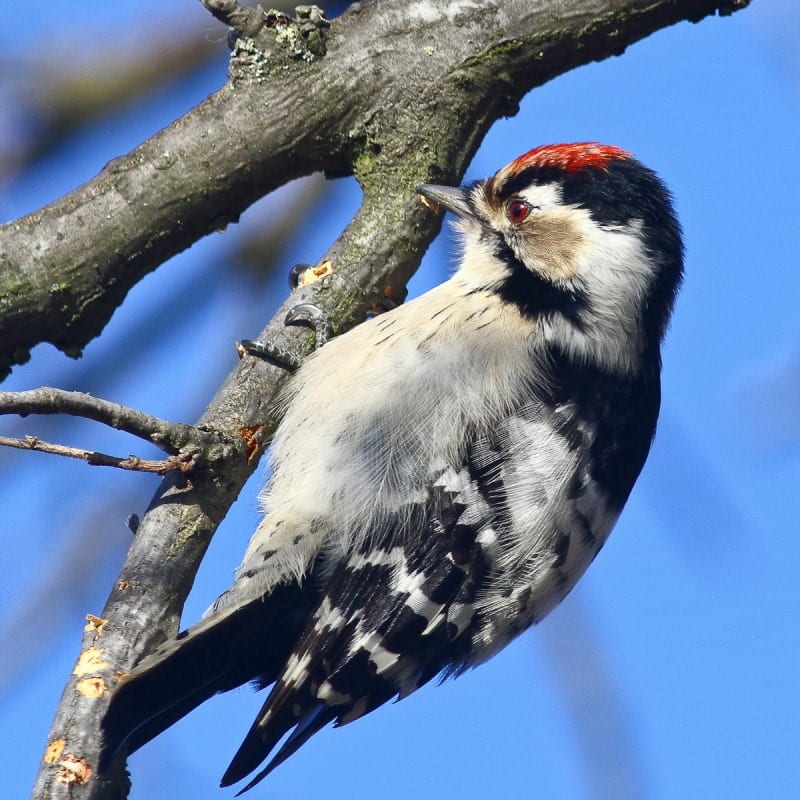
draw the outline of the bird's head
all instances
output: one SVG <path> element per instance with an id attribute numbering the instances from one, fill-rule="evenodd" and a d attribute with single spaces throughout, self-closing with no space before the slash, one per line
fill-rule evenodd
<path id="1" fill-rule="evenodd" d="M 457 215 L 463 239 L 463 257 L 458 276 L 477 289 L 494 291 L 517 307 L 520 313 L 535 320 L 548 345 L 556 351 L 613 372 L 639 371 L 644 364 L 659 359 L 659 350 L 682 274 L 683 252 L 680 228 L 673 211 L 670 196 L 660 179 L 623 149 L 594 143 L 540 146 L 517 158 L 491 177 L 461 188 L 422 184 L 416 190 L 431 202 Z"/>

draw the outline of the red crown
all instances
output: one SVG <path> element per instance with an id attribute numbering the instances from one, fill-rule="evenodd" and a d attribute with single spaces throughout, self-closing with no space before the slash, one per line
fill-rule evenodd
<path id="1" fill-rule="evenodd" d="M 567 172 L 578 172 L 588 167 L 596 167 L 603 168 L 611 161 L 615 159 L 629 159 L 633 156 L 627 151 L 615 146 L 608 146 L 595 142 L 581 142 L 583 143 L 558 144 L 541 146 L 533 149 L 514 160 L 508 167 L 513 174 L 529 167 L 555 167 Z"/>

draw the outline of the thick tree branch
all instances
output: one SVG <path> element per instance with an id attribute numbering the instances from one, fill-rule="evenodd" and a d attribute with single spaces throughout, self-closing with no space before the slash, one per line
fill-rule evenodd
<path id="1" fill-rule="evenodd" d="M 355 4 L 330 25 L 325 56 L 298 52 L 272 29 L 258 32 L 259 48 L 271 41 L 267 56 L 241 39 L 229 84 L 129 154 L 109 163 L 97 177 L 43 209 L 0 228 L 0 373 L 27 359 L 30 347 L 47 340 L 71 355 L 78 355 L 87 342 L 99 333 L 131 287 L 148 272 L 201 237 L 237 220 L 241 213 L 264 194 L 294 178 L 321 170 L 338 175 L 355 173 L 363 183 L 398 196 L 420 181 L 457 181 L 492 121 L 515 112 L 520 99 L 532 88 L 575 66 L 622 52 L 631 43 L 668 24 L 741 9 L 749 0 L 572 0 L 532 4 L 526 0 L 472 4 L 430 0 L 423 11 L 417 3 Z M 429 218 L 414 228 L 412 250 L 401 272 L 383 269 L 379 283 L 402 283 L 439 226 Z M 387 215 L 377 214 L 373 224 L 380 224 Z"/>
<path id="2" fill-rule="evenodd" d="M 38 303 L 0 305 L 0 341 L 8 342 L 7 361 L 20 360 L 34 341 L 49 340 L 66 349 L 78 349 L 99 329 L 133 283 L 167 257 L 224 222 L 232 221 L 257 197 L 291 178 L 319 169 L 356 174 L 364 190 L 363 206 L 325 256 L 331 267 L 324 279 L 295 291 L 259 338 L 302 353 L 309 335 L 282 325 L 287 310 L 298 302 L 314 301 L 330 312 L 336 329 L 343 330 L 358 321 L 373 300 L 389 295 L 401 300 L 406 282 L 441 222 L 418 203 L 411 188 L 419 181 L 457 182 L 492 121 L 512 112 L 527 90 L 572 67 L 616 53 L 655 30 L 679 20 L 744 6 L 735 0 L 562 0 L 535 4 L 511 0 L 502 5 L 426 0 L 424 5 L 399 1 L 353 7 L 332 24 L 325 58 L 282 62 L 278 80 L 271 59 L 255 64 L 248 74 L 241 60 L 233 82 L 72 195 L 6 228 L 6 256 L 18 286 L 37 292 Z M 87 629 L 82 656 L 62 695 L 33 797 L 124 798 L 127 784 L 122 770 L 100 781 L 93 773 L 99 750 L 98 723 L 120 672 L 129 670 L 141 656 L 175 632 L 183 602 L 213 532 L 252 471 L 277 422 L 271 417 L 272 400 L 287 376 L 284 371 L 248 356 L 232 372 L 198 424 L 231 443 L 223 465 L 193 474 L 191 482 L 174 473 L 164 479 L 138 529 L 125 564 L 103 612 L 103 631 Z M 52 264 L 65 264 L 65 288 L 52 303 Z M 42 321 L 41 314 L 59 316 L 61 328 Z M 83 238 L 80 228 L 99 230 L 103 235 Z"/>

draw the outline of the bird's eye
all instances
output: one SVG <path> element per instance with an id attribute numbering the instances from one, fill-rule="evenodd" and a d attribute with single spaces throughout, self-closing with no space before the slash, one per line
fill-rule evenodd
<path id="1" fill-rule="evenodd" d="M 519 199 L 514 199 L 507 204 L 506 211 L 509 220 L 514 223 L 521 223 L 530 215 L 531 207 L 526 201 Z"/>

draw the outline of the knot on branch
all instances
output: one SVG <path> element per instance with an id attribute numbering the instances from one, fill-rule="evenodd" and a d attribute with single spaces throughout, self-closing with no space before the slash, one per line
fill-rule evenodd
<path id="1" fill-rule="evenodd" d="M 284 68 L 289 61 L 302 61 L 308 63 L 324 56 L 326 52 L 326 41 L 330 23 L 322 9 L 315 5 L 302 5 L 295 8 L 295 19 L 276 9 L 265 10 L 259 5 L 255 9 L 241 6 L 234 0 L 202 0 L 213 15 L 232 28 L 229 40 L 232 52 L 230 67 L 230 82 L 262 82 L 278 68 Z"/>

